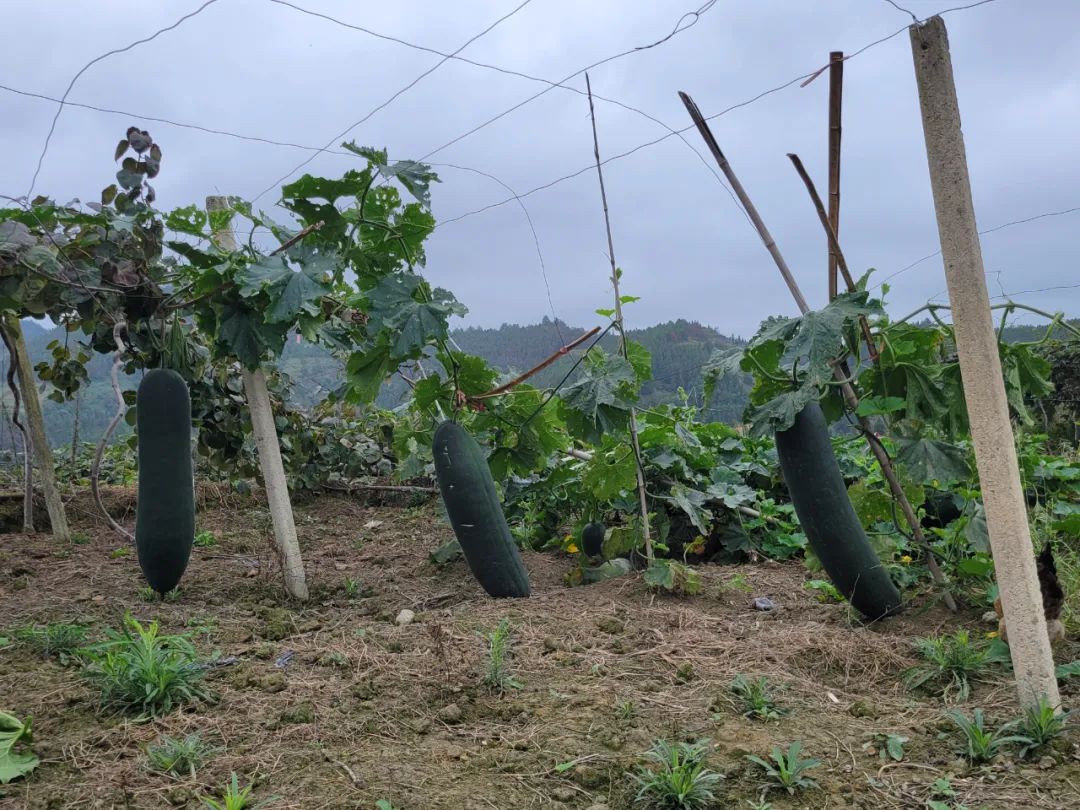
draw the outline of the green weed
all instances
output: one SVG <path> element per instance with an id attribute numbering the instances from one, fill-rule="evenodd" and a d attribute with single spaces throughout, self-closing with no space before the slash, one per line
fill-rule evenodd
<path id="1" fill-rule="evenodd" d="M 45 657 L 56 657 L 61 664 L 66 665 L 73 657 L 75 652 L 86 643 L 88 628 L 82 625 L 66 623 L 53 623 L 44 625 L 32 625 L 14 629 L 11 635 L 17 643 Z"/>
<path id="2" fill-rule="evenodd" d="M 163 715 L 182 704 L 208 699 L 210 693 L 202 683 L 203 671 L 197 666 L 197 654 L 187 636 L 160 634 L 157 620 L 145 627 L 129 615 L 125 615 L 122 631 L 108 630 L 106 641 L 79 651 L 85 661 L 84 676 L 101 690 L 101 704 L 104 709 L 146 716 Z"/>
<path id="3" fill-rule="evenodd" d="M 1014 726 L 1029 743 L 1020 750 L 1023 757 L 1052 743 L 1066 734 L 1069 728 L 1068 721 L 1074 712 L 1060 710 L 1051 705 L 1044 696 L 1040 700 L 1037 706 L 1027 708 L 1021 720 Z"/>
<path id="4" fill-rule="evenodd" d="M 970 696 L 971 682 L 980 678 L 999 660 L 986 644 L 974 642 L 966 630 L 959 630 L 951 635 L 917 639 L 914 646 L 927 662 L 911 668 L 904 673 L 903 679 L 909 689 L 931 687 L 945 698 L 954 697 L 959 700 L 965 700 Z"/>
<path id="5" fill-rule="evenodd" d="M 217 540 L 215 533 L 209 530 L 202 530 L 197 533 L 194 538 L 193 543 L 194 547 L 207 548 L 216 546 Z"/>
<path id="6" fill-rule="evenodd" d="M 489 645 L 486 671 L 482 683 L 493 689 L 500 691 L 522 688 L 522 684 L 507 671 L 507 659 L 510 653 L 510 638 L 511 632 L 508 618 L 503 618 L 496 629 L 492 633 L 483 635 Z"/>
<path id="7" fill-rule="evenodd" d="M 765 720 L 777 720 L 788 714 L 788 710 L 778 707 L 767 678 L 763 675 L 755 680 L 748 679 L 745 675 L 738 674 L 729 686 L 729 690 L 740 702 L 743 717 Z"/>
<path id="8" fill-rule="evenodd" d="M 231 775 L 231 781 L 227 786 L 225 792 L 221 795 L 220 800 L 203 796 L 199 797 L 209 810 L 255 810 L 275 800 L 273 797 L 254 804 L 251 803 L 250 794 L 253 789 L 253 783 L 242 790 L 240 790 L 237 776 L 234 771 Z"/>
<path id="9" fill-rule="evenodd" d="M 652 766 L 638 766 L 637 773 L 631 774 L 639 789 L 635 797 L 635 804 L 659 810 L 705 810 L 717 800 L 713 791 L 723 777 L 705 766 L 705 762 L 710 746 L 709 741 L 703 740 L 696 743 L 671 743 L 665 740 L 656 740 L 645 756 Z"/>
<path id="10" fill-rule="evenodd" d="M 975 709 L 971 718 L 958 711 L 949 712 L 948 716 L 960 729 L 964 738 L 964 754 L 969 761 L 974 764 L 990 762 L 999 755 L 1004 748 L 1012 744 L 1028 746 L 1032 743 L 1028 738 L 1018 735 L 1011 735 L 1007 733 L 1012 728 L 1008 725 L 992 731 L 986 727 L 982 709 Z"/>
<path id="11" fill-rule="evenodd" d="M 762 768 L 774 787 L 783 789 L 793 795 L 797 789 L 814 788 L 818 787 L 816 781 L 804 775 L 808 771 L 818 767 L 822 764 L 819 760 L 811 758 L 803 759 L 801 755 L 802 743 L 796 740 L 790 744 L 786 753 L 781 748 L 774 746 L 770 755 L 770 761 L 751 755 L 746 758 Z"/>
<path id="12" fill-rule="evenodd" d="M 153 770 L 179 777 L 188 776 L 195 777 L 196 771 L 204 765 L 207 760 L 220 750 L 203 742 L 199 734 L 192 734 L 181 740 L 166 736 L 161 738 L 159 744 L 147 746 L 147 755 L 148 763 Z"/>

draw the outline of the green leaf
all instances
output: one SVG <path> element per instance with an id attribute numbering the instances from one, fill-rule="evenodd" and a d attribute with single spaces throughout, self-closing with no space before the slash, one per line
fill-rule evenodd
<path id="1" fill-rule="evenodd" d="M 923 438 L 898 440 L 899 450 L 896 461 L 905 466 L 915 479 L 922 483 L 938 482 L 940 484 L 948 484 L 967 480 L 971 473 L 967 460 L 966 452 L 958 446 L 935 440 Z"/>
<path id="2" fill-rule="evenodd" d="M 1055 671 L 1057 679 L 1063 681 L 1073 677 L 1080 677 L 1080 660 L 1069 663 L 1058 665 Z"/>
<path id="3" fill-rule="evenodd" d="M 379 171 L 384 177 L 396 179 L 414 197 L 425 207 L 430 207 L 430 182 L 439 182 L 439 178 L 429 165 L 410 160 L 400 161 L 389 164 L 386 150 L 378 150 L 368 147 L 359 147 L 353 142 L 342 143 L 343 148 L 367 158 Z"/>
<path id="4" fill-rule="evenodd" d="M 437 565 L 444 565 L 452 560 L 462 556 L 463 552 L 459 543 L 456 539 L 452 539 L 430 553 L 430 560 Z"/>
<path id="5" fill-rule="evenodd" d="M 596 309 L 594 312 L 602 317 L 612 317 L 615 313 L 615 309 Z"/>
<path id="6" fill-rule="evenodd" d="M 590 354 L 593 360 L 578 380 L 564 388 L 560 400 L 560 408 L 572 431 L 584 438 L 597 442 L 606 431 L 619 429 L 624 425 L 633 404 L 633 394 L 631 386 L 636 380 L 634 369 L 626 359 L 618 356 L 609 356 L 595 348 Z"/>
<path id="7" fill-rule="evenodd" d="M 246 369 L 253 371 L 258 368 L 267 346 L 257 320 L 245 309 L 229 305 L 222 314 L 217 337 L 219 343 L 223 345 L 229 354 L 238 359 Z"/>
<path id="8" fill-rule="evenodd" d="M 361 402 L 372 402 L 376 397 L 391 368 L 389 348 L 382 346 L 378 346 L 367 351 L 353 353 L 347 361 L 346 368 L 349 375 L 348 384 L 350 400 Z"/>
<path id="9" fill-rule="evenodd" d="M 404 272 L 382 277 L 375 288 L 369 292 L 369 331 L 374 334 L 385 332 L 394 359 L 408 359 L 416 356 L 423 347 L 437 340 L 444 339 L 448 333 L 448 322 L 451 315 L 465 315 L 465 309 L 448 291 L 437 289 L 427 292 L 428 288 L 421 278 L 412 272 Z"/>
<path id="10" fill-rule="evenodd" d="M 295 272 L 290 270 L 281 291 L 273 300 L 267 315 L 267 321 L 273 323 L 287 323 L 291 325 L 301 313 L 317 316 L 321 311 L 321 300 L 331 292 L 325 285 L 311 278 L 307 272 Z"/>
<path id="11" fill-rule="evenodd" d="M 586 466 L 582 476 L 582 485 L 587 488 L 595 499 L 604 503 L 617 498 L 620 494 L 633 491 L 636 484 L 636 465 L 633 453 L 624 451 L 617 454 L 613 453 L 596 453 Z"/>
<path id="12" fill-rule="evenodd" d="M 366 171 L 349 170 L 338 180 L 306 175 L 282 188 L 282 198 L 286 201 L 320 199 L 332 204 L 341 197 L 358 197 L 371 181 L 370 173 Z"/>
<path id="13" fill-rule="evenodd" d="M 741 347 L 733 347 L 724 349 L 716 349 L 702 368 L 704 383 L 705 402 L 711 402 L 716 387 L 726 376 L 743 374 L 742 365 L 745 350 Z"/>
<path id="14" fill-rule="evenodd" d="M 175 209 L 168 214 L 165 219 L 165 226 L 171 230 L 199 237 L 205 236 L 205 230 L 208 220 L 206 212 L 197 206 L 192 205 Z"/>
<path id="15" fill-rule="evenodd" d="M 691 522 L 702 534 L 707 535 L 711 532 L 712 514 L 704 505 L 708 499 L 704 492 L 679 484 L 673 484 L 670 490 L 670 496 L 664 498 L 679 507 L 689 518 Z"/>
<path id="16" fill-rule="evenodd" d="M 674 572 L 668 560 L 659 558 L 654 560 L 652 565 L 647 568 L 644 575 L 644 580 L 647 585 L 654 588 L 663 588 L 667 590 L 673 590 L 675 583 Z"/>
<path id="17" fill-rule="evenodd" d="M 285 283 L 289 276 L 293 273 L 282 256 L 263 256 L 257 261 L 247 265 L 238 274 L 238 279 L 240 283 L 240 295 L 246 298 L 256 295 L 269 288 Z"/>
<path id="18" fill-rule="evenodd" d="M 12 751 L 16 744 L 21 740 L 28 742 L 32 739 L 30 719 L 23 723 L 16 717 L 6 712 L 0 711 L 0 784 L 6 784 L 33 771 L 39 763 L 39 759 L 31 753 Z"/>
<path id="19" fill-rule="evenodd" d="M 804 386 L 796 390 L 784 392 L 760 406 L 751 409 L 750 414 L 752 425 L 751 435 L 759 437 L 791 428 L 794 423 L 796 415 L 811 402 L 817 400 L 817 392 L 812 386 Z"/>
<path id="20" fill-rule="evenodd" d="M 626 346 L 627 358 L 634 371 L 635 376 L 638 383 L 643 383 L 652 379 L 652 360 L 651 353 L 642 345 L 633 341 L 627 341 Z"/>
<path id="21" fill-rule="evenodd" d="M 898 397 L 887 397 L 869 397 L 861 400 L 856 411 L 857 416 L 866 416 L 883 415 L 899 411 L 903 409 L 905 405 L 905 399 Z"/>
<path id="22" fill-rule="evenodd" d="M 904 751 L 903 746 L 907 738 L 889 734 L 886 739 L 886 749 L 889 755 L 893 760 L 898 762 L 903 760 L 904 756 Z"/>

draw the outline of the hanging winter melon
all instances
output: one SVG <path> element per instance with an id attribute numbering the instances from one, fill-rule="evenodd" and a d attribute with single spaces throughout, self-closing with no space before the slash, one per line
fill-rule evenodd
<path id="1" fill-rule="evenodd" d="M 901 607 L 901 597 L 888 572 L 871 545 L 850 501 L 831 443 L 825 418 L 819 404 L 812 402 L 797 414 L 792 428 L 776 433 L 776 448 L 780 464 L 798 519 L 811 547 L 835 586 L 856 609 L 873 621 L 895 612 Z"/>
<path id="2" fill-rule="evenodd" d="M 494 597 L 527 597 L 530 593 L 529 578 L 504 516 L 487 462 L 475 440 L 457 423 L 445 420 L 436 429 L 433 442 L 433 453 L 436 476 L 451 524 L 472 573 L 487 593 Z"/>
<path id="3" fill-rule="evenodd" d="M 188 564 L 195 531 L 194 485 L 191 446 L 191 408 L 188 388 L 184 380 L 173 370 L 155 369 L 146 373 L 137 391 L 138 495 L 136 519 L 136 547 L 140 566 L 150 586 L 162 596 L 177 586 Z"/>

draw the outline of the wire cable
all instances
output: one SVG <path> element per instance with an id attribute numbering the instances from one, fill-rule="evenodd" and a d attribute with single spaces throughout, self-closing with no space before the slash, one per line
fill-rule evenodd
<path id="1" fill-rule="evenodd" d="M 135 41 L 126 46 L 111 50 L 93 59 L 81 68 L 70 81 L 61 99 L 52 121 L 36 165 L 26 197 L 30 201 L 59 118 L 63 110 L 67 97 L 80 77 L 93 65 L 111 56 L 131 50 L 141 44 L 147 43 L 155 39 L 162 34 L 177 28 L 183 23 L 199 14 L 219 0 L 206 0 L 199 8 L 181 17 L 174 23 L 158 30 L 149 36 Z"/>
<path id="2" fill-rule="evenodd" d="M 329 139 L 323 147 L 255 196 L 251 201 L 253 203 L 280 185 L 330 147 L 337 141 L 345 137 L 354 129 L 367 121 L 444 64 L 467 47 L 487 34 L 503 22 L 511 18 L 532 2 L 532 0 L 523 0 L 520 4 L 478 33 L 471 37 L 451 54 L 444 57 L 434 65 L 420 74 L 414 79 L 340 133 Z"/>

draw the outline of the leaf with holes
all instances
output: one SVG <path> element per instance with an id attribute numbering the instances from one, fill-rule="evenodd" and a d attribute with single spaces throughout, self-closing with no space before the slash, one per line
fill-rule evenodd
<path id="1" fill-rule="evenodd" d="M 448 333 L 448 323 L 450 315 L 465 315 L 465 309 L 449 292 L 439 289 L 432 290 L 419 276 L 410 272 L 403 272 L 381 278 L 376 287 L 368 293 L 369 332 L 376 334 L 387 332 L 391 353 L 396 361 L 416 357 L 423 347 L 446 337 Z"/>
<path id="2" fill-rule="evenodd" d="M 896 461 L 905 466 L 917 481 L 925 484 L 935 482 L 946 485 L 967 479 L 971 475 L 965 451 L 958 446 L 944 442 L 925 438 L 899 439 L 899 450 Z"/>

